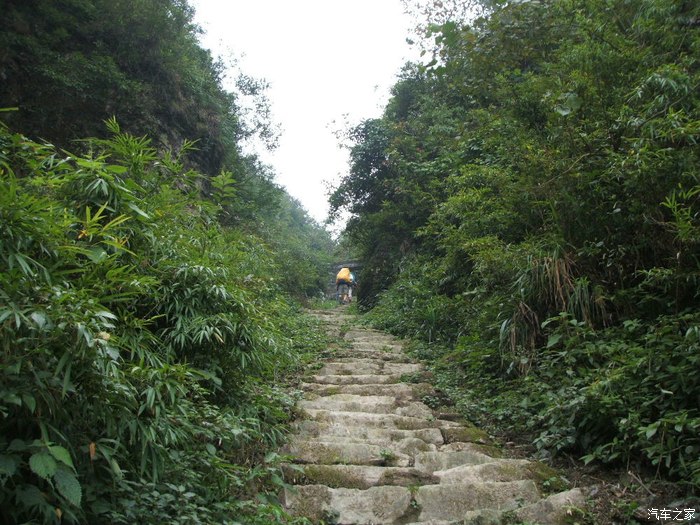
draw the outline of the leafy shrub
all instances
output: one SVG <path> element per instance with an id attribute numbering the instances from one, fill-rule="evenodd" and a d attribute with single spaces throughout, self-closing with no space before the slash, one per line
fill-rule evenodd
<path id="1" fill-rule="evenodd" d="M 216 205 L 199 197 L 194 173 L 184 170 L 178 156 L 161 157 L 150 148 L 147 140 L 121 133 L 115 122 L 110 122 L 111 139 L 91 142 L 91 155 L 64 154 L 0 127 L 0 403 L 0 521 L 55 523 L 284 523 L 289 521 L 272 495 L 284 485 L 278 469 L 280 458 L 265 453 L 281 442 L 294 400 L 277 385 L 292 369 L 303 366 L 303 354 L 321 346 L 317 340 L 290 338 L 309 325 L 270 277 L 277 266 L 261 239 L 219 226 Z"/>

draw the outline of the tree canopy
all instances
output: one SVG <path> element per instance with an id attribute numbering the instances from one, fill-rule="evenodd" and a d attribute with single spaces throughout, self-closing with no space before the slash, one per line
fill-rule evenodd
<path id="1" fill-rule="evenodd" d="M 330 200 L 334 210 L 346 209 L 351 216 L 346 232 L 362 252 L 366 262 L 360 299 L 381 326 L 431 343 L 438 369 L 442 361 L 458 390 L 479 391 L 481 418 L 523 399 L 517 416 L 543 451 L 573 450 L 590 460 L 639 462 L 697 487 L 700 482 L 698 394 L 698 231 L 700 99 L 700 8 L 694 2 L 588 0 L 488 3 L 479 17 L 450 19 L 450 1 L 443 4 L 445 18 L 428 25 L 430 64 L 406 66 L 382 117 L 363 122 L 350 132 L 352 167 Z M 484 383 L 484 373 L 499 379 Z"/>

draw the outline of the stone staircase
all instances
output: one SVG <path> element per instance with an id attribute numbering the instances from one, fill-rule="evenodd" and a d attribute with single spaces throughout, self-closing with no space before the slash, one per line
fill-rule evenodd
<path id="1" fill-rule="evenodd" d="M 299 419 L 295 422 L 294 435 L 283 451 L 294 458 L 294 464 L 285 467 L 286 479 L 295 486 L 284 493 L 284 503 L 291 515 L 308 517 L 313 523 L 345 525 L 355 524 L 448 525 L 464 524 L 491 525 L 522 523 L 549 525 L 569 524 L 573 510 L 585 507 L 584 494 L 578 489 L 566 490 L 544 497 L 541 490 L 542 482 L 553 477 L 554 472 L 542 463 L 502 457 L 485 432 L 435 413 L 419 400 L 433 391 L 428 383 L 400 381 L 408 375 L 414 379 L 421 376 L 422 366 L 411 361 L 403 352 L 400 342 L 386 334 L 365 328 L 351 328 L 343 335 L 349 348 L 339 350 L 308 378 L 303 387 L 306 396 L 298 403 Z M 328 312 L 314 312 L 324 321 L 331 332 L 354 319 L 343 307 Z"/>

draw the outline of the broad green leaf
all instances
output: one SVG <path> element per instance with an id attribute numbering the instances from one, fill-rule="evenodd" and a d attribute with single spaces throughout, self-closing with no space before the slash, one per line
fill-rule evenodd
<path id="1" fill-rule="evenodd" d="M 42 451 L 34 454 L 30 457 L 29 462 L 30 469 L 41 478 L 48 479 L 52 477 L 56 473 L 58 466 L 54 458 L 46 452 Z"/>
<path id="2" fill-rule="evenodd" d="M 48 449 L 50 453 L 56 460 L 73 469 L 74 467 L 71 456 L 68 450 L 63 447 L 59 446 L 49 446 Z"/>
<path id="3" fill-rule="evenodd" d="M 561 339 L 562 335 L 560 334 L 553 334 L 549 336 L 547 343 L 547 348 L 550 348 L 558 343 Z"/>
<path id="4" fill-rule="evenodd" d="M 68 500 L 73 506 L 80 506 L 82 495 L 82 490 L 79 482 L 74 474 L 66 469 L 60 469 L 55 473 L 54 478 L 58 492 Z"/>

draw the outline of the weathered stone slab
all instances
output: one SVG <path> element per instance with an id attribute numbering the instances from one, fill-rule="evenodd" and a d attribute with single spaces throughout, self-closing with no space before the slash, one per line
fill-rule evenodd
<path id="1" fill-rule="evenodd" d="M 321 520 L 341 524 L 388 524 L 393 523 L 402 518 L 410 510 L 411 494 L 407 488 L 395 486 L 377 486 L 365 490 L 341 488 L 334 489 L 321 485 L 295 486 L 296 491 L 285 490 L 284 503 L 291 514 L 298 516 L 305 516 L 316 522 Z"/>
<path id="2" fill-rule="evenodd" d="M 387 384 L 400 382 L 401 375 L 396 374 L 392 375 L 384 374 L 380 375 L 372 374 L 363 374 L 361 375 L 313 375 L 308 378 L 310 382 L 314 383 L 342 385 L 347 384 Z"/>
<path id="3" fill-rule="evenodd" d="M 409 467 L 389 467 L 354 465 L 323 465 L 312 464 L 300 466 L 304 472 L 299 472 L 285 467 L 285 478 L 288 482 L 302 484 L 322 484 L 334 488 L 342 487 L 347 488 L 367 489 L 374 486 L 393 485 L 405 487 L 437 483 L 438 479 L 434 476 L 426 474 Z"/>
<path id="4" fill-rule="evenodd" d="M 584 509 L 586 505 L 584 494 L 580 489 L 576 488 L 566 491 L 551 495 L 545 499 L 524 507 L 515 511 L 515 515 L 519 520 L 526 521 L 535 522 L 542 525 L 563 525 L 566 523 L 570 523 L 571 511 L 575 509 Z"/>
<path id="5" fill-rule="evenodd" d="M 433 412 L 428 406 L 421 402 L 412 402 L 394 409 L 394 413 L 400 416 L 403 416 L 416 418 L 429 419 L 433 417 Z"/>
<path id="6" fill-rule="evenodd" d="M 338 513 L 337 524 L 371 524 L 392 523 L 398 520 L 410 510 L 411 494 L 407 488 L 395 486 L 378 486 L 366 490 L 346 489 L 342 488 L 336 489 L 331 489 L 331 507 Z"/>
<path id="7" fill-rule="evenodd" d="M 461 466 L 476 465 L 493 462 L 493 458 L 484 454 L 474 451 L 464 450 L 457 452 L 423 452 L 415 454 L 414 463 L 415 468 L 424 472 L 432 474 L 438 471 L 442 471 Z"/>
<path id="8" fill-rule="evenodd" d="M 467 451 L 478 452 L 495 458 L 499 458 L 503 457 L 503 452 L 495 446 L 469 442 L 456 442 L 443 445 L 438 449 L 442 452 L 452 452 Z M 442 428 L 443 436 L 444 438 L 444 428 Z"/>
<path id="9" fill-rule="evenodd" d="M 398 441 L 394 445 L 394 449 L 399 452 L 407 455 L 413 458 L 417 452 L 433 452 L 438 450 L 435 444 L 427 443 L 421 439 L 413 437 L 409 437 Z"/>
<path id="10" fill-rule="evenodd" d="M 389 334 L 378 330 L 364 327 L 359 328 L 351 328 L 347 330 L 344 337 L 349 340 L 360 341 L 384 341 L 398 343 L 397 339 Z"/>
<path id="11" fill-rule="evenodd" d="M 425 393 L 430 392 L 431 386 L 425 383 L 413 384 L 400 383 L 382 384 L 346 384 L 342 385 L 311 383 L 302 383 L 301 389 L 308 392 L 312 392 L 321 395 L 330 395 L 342 393 L 346 394 L 367 395 L 390 395 L 395 397 L 399 400 L 407 400 L 419 397 Z"/>
<path id="12" fill-rule="evenodd" d="M 443 436 L 446 443 L 463 442 L 468 442 L 484 444 L 491 444 L 493 442 L 486 432 L 473 426 L 460 426 L 456 427 L 446 428 L 443 431 Z"/>
<path id="13" fill-rule="evenodd" d="M 383 366 L 384 373 L 397 374 L 411 374 L 423 371 L 424 369 L 423 365 L 419 364 L 411 363 L 402 363 L 388 362 Z"/>
<path id="14" fill-rule="evenodd" d="M 306 517 L 314 522 L 318 522 L 329 517 L 331 496 L 329 487 L 322 485 L 307 485 L 305 486 L 297 486 L 292 489 L 284 489 L 282 496 L 282 502 L 290 514 L 301 517 Z"/>
<path id="15" fill-rule="evenodd" d="M 386 350 L 355 348 L 349 349 L 340 349 L 334 352 L 333 355 L 334 360 L 339 361 L 355 359 L 359 358 L 364 359 L 371 359 L 377 361 L 387 361 L 407 363 L 405 362 L 412 362 L 406 355 L 399 351 L 388 351 Z"/>
<path id="16" fill-rule="evenodd" d="M 358 412 L 388 414 L 396 409 L 396 399 L 391 396 L 374 396 L 370 395 L 364 396 L 349 394 L 335 394 L 316 398 L 312 400 L 303 400 L 297 403 L 297 407 L 306 410 L 335 410 L 345 412 Z"/>
<path id="17" fill-rule="evenodd" d="M 368 395 L 361 395 L 341 393 L 315 397 L 311 399 L 303 400 L 297 403 L 297 408 L 304 410 L 326 410 L 346 412 L 357 412 L 381 414 L 391 414 L 422 419 L 428 419 L 432 417 L 432 411 L 424 404 L 420 402 L 399 402 L 394 396 Z"/>
<path id="18" fill-rule="evenodd" d="M 383 375 L 384 362 L 371 361 L 362 359 L 358 359 L 352 362 L 341 362 L 335 361 L 327 362 L 321 369 L 317 371 L 317 375 L 366 375 L 379 374 Z"/>
<path id="19" fill-rule="evenodd" d="M 467 512 L 481 509 L 512 510 L 517 508 L 523 503 L 533 503 L 541 497 L 533 481 L 526 480 L 500 483 L 489 482 L 467 483 L 448 485 L 427 485 L 418 488 L 415 498 L 417 504 L 421 510 L 418 521 L 437 520 L 457 520 L 463 518 Z"/>
<path id="20" fill-rule="evenodd" d="M 439 429 L 431 428 L 409 430 L 340 425 L 308 420 L 296 421 L 294 426 L 299 436 L 316 437 L 329 441 L 340 440 L 353 440 L 377 444 L 400 441 L 409 438 L 416 438 L 428 444 L 440 445 L 444 442 Z"/>
<path id="21" fill-rule="evenodd" d="M 350 443 L 309 440 L 298 438 L 283 447 L 283 453 L 292 456 L 294 462 L 320 464 L 345 464 L 407 467 L 413 461 L 408 455 L 391 448 L 363 443 Z"/>
<path id="22" fill-rule="evenodd" d="M 424 428 L 440 428 L 444 423 L 447 427 L 455 424 L 452 422 L 443 422 L 439 420 L 431 421 L 426 419 L 390 414 L 380 414 L 309 409 L 302 411 L 308 418 L 317 421 L 341 426 L 360 425 L 370 427 L 391 429 L 412 430 Z"/>
<path id="23" fill-rule="evenodd" d="M 499 459 L 491 462 L 474 465 L 464 465 L 455 467 L 445 470 L 434 471 L 433 475 L 439 479 L 440 483 L 447 484 L 487 481 L 499 482 L 512 481 L 526 479 L 533 479 L 533 472 L 529 467 L 532 463 L 526 460 L 508 459 Z"/>

